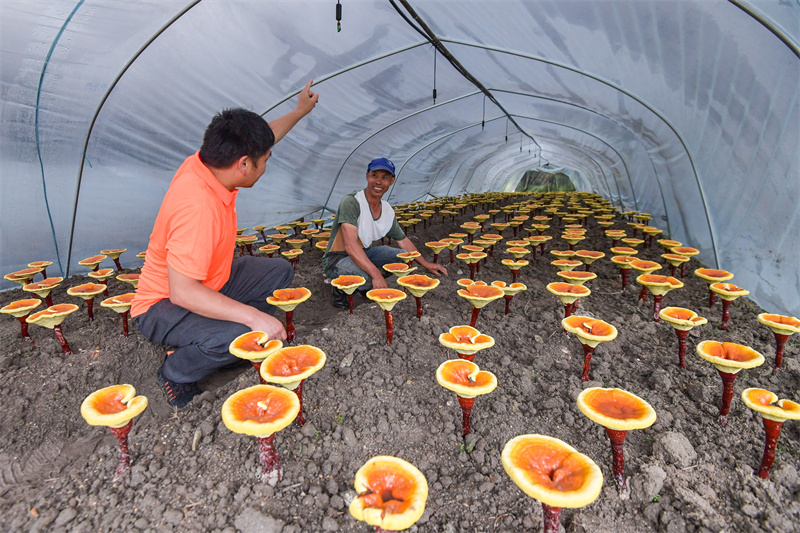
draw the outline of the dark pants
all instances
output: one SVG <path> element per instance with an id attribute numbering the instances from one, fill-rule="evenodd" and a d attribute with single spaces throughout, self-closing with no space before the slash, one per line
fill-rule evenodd
<path id="1" fill-rule="evenodd" d="M 242 324 L 203 317 L 174 304 L 167 298 L 151 306 L 146 313 L 133 318 L 137 328 L 150 341 L 160 345 L 176 346 L 175 351 L 165 360 L 162 370 L 166 379 L 179 383 L 195 382 L 220 368 L 240 360 L 229 352 L 229 345 L 236 337 L 249 331 L 249 327 Z M 230 279 L 220 290 L 221 294 L 270 314 L 275 314 L 276 308 L 266 303 L 266 298 L 273 295 L 274 290 L 288 287 L 294 277 L 294 271 L 289 262 L 283 259 L 246 256 L 233 259 Z"/>

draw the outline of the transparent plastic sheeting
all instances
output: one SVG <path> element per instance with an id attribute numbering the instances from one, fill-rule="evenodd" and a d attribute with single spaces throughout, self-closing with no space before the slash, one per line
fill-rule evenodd
<path id="1" fill-rule="evenodd" d="M 621 209 L 645 211 L 673 238 L 701 250 L 700 261 L 735 272 L 734 280 L 768 311 L 800 316 L 799 188 L 800 5 L 796 2 L 692 1 L 512 1 L 496 2 L 406 1 L 445 48 L 494 97 L 500 107 L 457 70 L 386 1 L 343 3 L 342 32 L 337 34 L 333 1 L 307 2 L 25 0 L 0 3 L 2 109 L 0 246 L 2 273 L 14 272 L 34 260 L 56 260 L 50 272 L 81 273 L 76 261 L 109 247 L 125 247 L 122 264 L 136 268 L 162 199 L 177 166 L 200 146 L 205 125 L 223 107 L 243 106 L 273 119 L 294 108 L 297 92 L 312 78 L 321 97 L 318 106 L 276 148 L 262 180 L 238 196 L 239 226 L 271 225 L 336 209 L 341 196 L 363 186 L 367 162 L 378 155 L 392 158 L 400 172 L 389 198 L 395 203 L 473 192 L 514 190 L 524 172 L 546 163 L 565 168 L 577 189 L 599 193 Z M 402 0 L 394 1 L 412 21 Z"/>

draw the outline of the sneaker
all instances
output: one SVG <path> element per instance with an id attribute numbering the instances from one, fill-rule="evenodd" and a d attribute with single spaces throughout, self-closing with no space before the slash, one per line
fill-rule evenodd
<path id="1" fill-rule="evenodd" d="M 181 409 L 187 405 L 194 397 L 202 393 L 202 392 L 195 382 L 187 383 L 178 383 L 165 378 L 160 367 L 157 373 L 157 379 L 163 390 L 170 405 Z"/>
<path id="2" fill-rule="evenodd" d="M 348 295 L 340 289 L 332 287 L 332 305 L 337 308 L 344 309 L 349 309 L 349 304 Z"/>

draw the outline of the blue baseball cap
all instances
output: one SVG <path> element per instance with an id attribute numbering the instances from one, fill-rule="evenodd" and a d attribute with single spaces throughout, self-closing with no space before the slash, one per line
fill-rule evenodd
<path id="1" fill-rule="evenodd" d="M 395 176 L 395 167 L 393 163 L 389 159 L 385 158 L 378 158 L 372 160 L 369 164 L 367 170 L 368 172 L 379 169 L 382 169 L 390 172 L 393 177 Z"/>

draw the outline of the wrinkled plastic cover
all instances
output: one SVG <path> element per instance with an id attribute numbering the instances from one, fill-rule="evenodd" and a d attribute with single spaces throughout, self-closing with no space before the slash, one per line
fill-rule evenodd
<path id="1" fill-rule="evenodd" d="M 363 186 L 367 163 L 376 156 L 390 157 L 399 171 L 389 199 L 393 203 L 490 190 L 513 191 L 524 172 L 546 163 L 564 167 L 578 189 L 600 193 L 622 209 L 645 211 L 673 238 L 700 249 L 702 262 L 735 272 L 735 281 L 768 311 L 800 315 L 798 126 L 800 6 L 797 2 L 659 1 L 516 1 L 490 2 L 410 1 L 412 7 L 460 64 L 494 96 L 502 110 L 461 74 L 386 2 L 343 2 L 342 32 L 337 34 L 333 2 L 142 1 L 25 1 L 0 4 L 2 110 L 0 248 L 3 274 L 37 260 L 56 260 L 53 270 L 82 272 L 76 262 L 105 248 L 128 247 L 121 260 L 125 267 L 139 266 L 159 205 L 177 166 L 199 148 L 206 124 L 222 108 L 241 106 L 275 119 L 295 107 L 295 95 L 310 78 L 321 96 L 317 108 L 276 146 L 264 176 L 251 190 L 241 191 L 237 208 L 240 227 L 271 226 L 303 216 L 329 215 L 343 195 Z"/>

